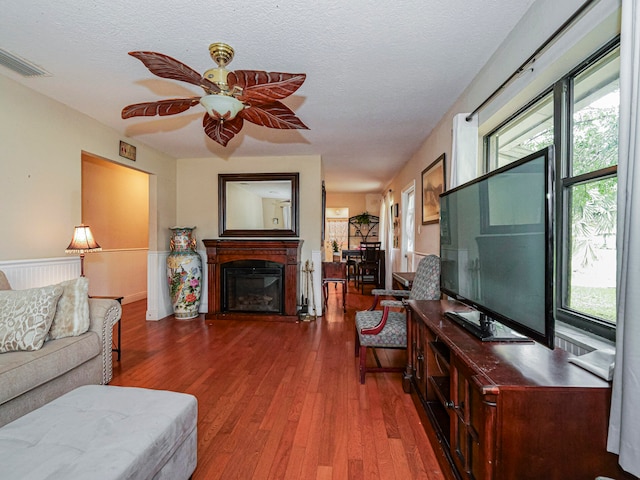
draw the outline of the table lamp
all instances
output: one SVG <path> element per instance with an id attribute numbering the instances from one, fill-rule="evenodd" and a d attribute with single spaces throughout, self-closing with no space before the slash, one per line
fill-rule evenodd
<path id="1" fill-rule="evenodd" d="M 75 227 L 73 237 L 68 247 L 66 248 L 65 253 L 79 253 L 81 262 L 81 277 L 84 277 L 84 254 L 94 252 L 101 251 L 102 249 L 95 240 L 89 226 L 81 225 Z"/>

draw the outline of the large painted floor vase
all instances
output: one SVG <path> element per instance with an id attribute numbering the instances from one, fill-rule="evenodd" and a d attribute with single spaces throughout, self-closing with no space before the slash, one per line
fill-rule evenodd
<path id="1" fill-rule="evenodd" d="M 198 317 L 201 298 L 202 284 L 202 260 L 196 249 L 196 240 L 193 230 L 197 227 L 171 227 L 172 233 L 170 247 L 170 252 L 167 259 L 167 271 L 169 290 L 175 319 L 192 319 Z"/>

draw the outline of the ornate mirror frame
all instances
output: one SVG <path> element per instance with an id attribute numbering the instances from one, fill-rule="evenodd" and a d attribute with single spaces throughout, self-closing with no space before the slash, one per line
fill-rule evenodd
<path id="1" fill-rule="evenodd" d="M 238 174 L 218 174 L 218 205 L 219 237 L 299 237 L 299 173 L 294 173 L 260 173 Z M 276 228 L 253 229 L 249 228 L 239 228 L 230 220 L 234 214 L 233 209 L 234 205 L 227 201 L 229 193 L 235 184 L 239 183 L 258 186 L 262 184 L 266 185 L 271 182 L 290 182 L 291 187 L 290 194 L 290 226 L 283 225 Z"/>

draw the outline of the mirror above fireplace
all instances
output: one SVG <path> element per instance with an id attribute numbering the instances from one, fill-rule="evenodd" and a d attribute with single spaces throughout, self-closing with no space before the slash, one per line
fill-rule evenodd
<path id="1" fill-rule="evenodd" d="M 299 173 L 255 173 L 251 174 L 218 174 L 219 210 L 219 236 L 224 237 L 297 237 L 299 233 Z"/>

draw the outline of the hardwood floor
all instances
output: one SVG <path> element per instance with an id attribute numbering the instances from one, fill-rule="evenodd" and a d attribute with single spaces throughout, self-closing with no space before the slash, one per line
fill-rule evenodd
<path id="1" fill-rule="evenodd" d="M 444 479 L 410 396 L 402 391 L 400 373 L 368 374 L 365 385 L 359 384 L 354 349 L 354 310 L 369 307 L 371 297 L 359 295 L 350 285 L 346 313 L 342 313 L 341 291 L 330 286 L 329 310 L 315 321 L 299 323 L 240 321 L 176 320 L 172 316 L 156 322 L 145 320 L 146 300 L 123 305 L 121 362 L 114 360 L 114 375 L 111 385 L 133 386 L 180 391 L 195 395 L 198 400 L 198 465 L 193 480 L 228 479 Z M 381 361 L 405 362 L 405 352 L 395 351 L 393 355 L 381 355 Z"/>

